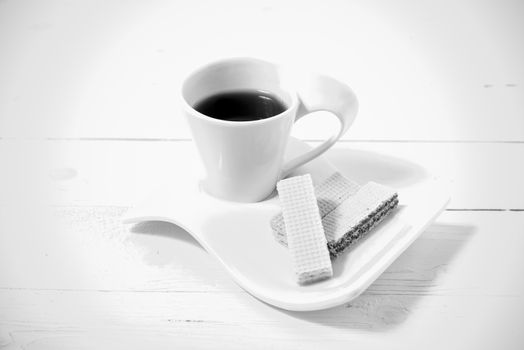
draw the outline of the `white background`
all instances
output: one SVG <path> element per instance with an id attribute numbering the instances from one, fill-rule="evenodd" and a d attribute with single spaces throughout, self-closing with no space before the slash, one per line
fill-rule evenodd
<path id="1" fill-rule="evenodd" d="M 451 348 L 522 349 L 524 313 L 524 186 L 524 3 L 520 1 L 270 1 L 58 1 L 0 0 L 0 347 L 34 349 L 191 347 L 200 348 Z M 166 224 L 146 224 L 130 229 L 119 224 L 121 215 L 155 183 L 173 181 L 184 164 L 191 137 L 175 103 L 180 82 L 192 68 L 211 60 L 229 56 L 252 56 L 331 74 L 350 85 L 360 99 L 361 110 L 351 130 L 327 155 L 341 169 L 375 169 L 360 181 L 371 179 L 397 187 L 429 176 L 447 180 L 453 197 L 448 209 L 358 300 L 334 309 L 309 313 L 282 312 L 257 301 L 235 285 L 213 259 L 182 231 Z M 328 114 L 319 113 L 298 124 L 293 135 L 314 144 L 327 136 L 335 124 Z M 50 198 L 55 202 L 51 209 L 40 204 Z"/>

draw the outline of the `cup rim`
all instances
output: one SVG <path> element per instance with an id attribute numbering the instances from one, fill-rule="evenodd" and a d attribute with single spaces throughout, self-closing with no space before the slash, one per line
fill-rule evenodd
<path id="1" fill-rule="evenodd" d="M 275 120 L 284 118 L 287 114 L 298 106 L 298 97 L 296 91 L 287 89 L 285 89 L 291 99 L 291 104 L 282 112 L 268 118 L 249 121 L 234 121 L 217 119 L 201 113 L 188 103 L 184 95 L 184 88 L 188 80 L 196 74 L 213 66 L 221 64 L 230 63 L 246 62 L 270 64 L 276 68 L 282 68 L 279 65 L 271 62 L 256 58 L 250 57 L 230 57 L 228 58 L 224 58 L 212 61 L 190 72 L 183 80 L 180 90 L 179 98 L 185 110 L 189 112 L 196 117 L 200 119 L 205 119 L 206 121 L 220 125 L 234 126 L 239 127 L 267 123 Z"/>

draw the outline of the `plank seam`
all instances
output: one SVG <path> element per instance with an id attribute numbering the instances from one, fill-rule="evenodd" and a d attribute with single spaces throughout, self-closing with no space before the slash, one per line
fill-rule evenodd
<path id="1" fill-rule="evenodd" d="M 0 141 L 85 141 L 118 142 L 191 142 L 192 138 L 154 138 L 132 137 L 55 137 L 33 138 L 0 137 Z M 353 139 L 351 140 L 343 139 L 336 142 L 345 143 L 414 143 L 429 144 L 433 143 L 440 144 L 524 144 L 524 140 L 441 140 L 436 139 L 422 140 L 396 139 Z M 323 142 L 323 139 L 307 139 L 300 139 L 305 142 Z"/>
<path id="2" fill-rule="evenodd" d="M 446 208 L 445 211 L 455 212 L 524 212 L 524 208 Z M 128 209 L 133 206 L 118 205 L 102 204 L 55 204 L 50 207 L 61 209 L 70 208 L 111 208 Z M 0 203 L 0 207 L 5 204 Z"/>

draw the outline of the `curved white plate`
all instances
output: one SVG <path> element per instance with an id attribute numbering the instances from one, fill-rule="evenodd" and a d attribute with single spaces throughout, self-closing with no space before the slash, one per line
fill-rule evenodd
<path id="1" fill-rule="evenodd" d="M 263 202 L 246 204 L 223 201 L 209 196 L 200 190 L 197 179 L 199 171 L 190 166 L 180 171 L 179 177 L 172 184 L 157 191 L 148 199 L 130 210 L 124 219 L 124 223 L 137 223 L 143 221 L 166 221 L 180 226 L 190 234 L 211 254 L 218 260 L 240 286 L 258 299 L 283 309 L 301 311 L 324 309 L 346 303 L 361 294 L 436 218 L 449 202 L 449 196 L 433 181 L 427 180 L 410 189 L 399 189 L 400 205 L 396 212 L 377 227 L 364 239 L 333 262 L 334 278 L 306 286 L 296 284 L 288 250 L 274 240 L 269 224 L 270 219 L 280 211 L 278 200 L 275 196 Z M 315 184 L 320 182 L 337 170 L 324 157 L 320 157 L 302 168 L 297 173 L 311 173 Z M 288 157 L 303 152 L 310 147 L 304 143 L 293 138 L 288 147 Z"/>

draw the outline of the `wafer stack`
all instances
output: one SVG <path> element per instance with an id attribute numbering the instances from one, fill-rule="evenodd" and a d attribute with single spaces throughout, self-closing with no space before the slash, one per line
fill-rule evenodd
<path id="1" fill-rule="evenodd" d="M 327 245 L 331 258 L 336 258 L 344 251 L 364 236 L 389 215 L 398 204 L 398 194 L 392 189 L 374 182 L 369 182 L 362 187 L 338 173 L 335 173 L 315 188 L 315 193 Z M 276 240 L 283 245 L 288 245 L 287 230 L 282 214 L 278 214 L 271 221 L 271 226 Z"/>

